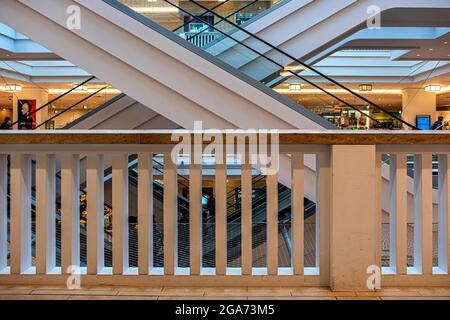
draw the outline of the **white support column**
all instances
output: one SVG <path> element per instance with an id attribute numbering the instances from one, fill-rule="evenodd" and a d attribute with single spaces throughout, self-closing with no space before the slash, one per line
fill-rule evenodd
<path id="1" fill-rule="evenodd" d="M 138 156 L 138 264 L 139 274 L 144 275 L 148 275 L 153 267 L 153 164 L 153 154 L 145 153 L 140 153 Z"/>
<path id="2" fill-rule="evenodd" d="M 317 177 L 316 204 L 316 215 L 315 219 L 316 239 L 316 265 L 319 269 L 320 275 L 320 281 L 321 285 L 330 285 L 331 273 L 330 266 L 331 246 L 330 248 L 331 236 L 330 237 L 331 228 L 332 190 L 331 160 L 330 152 L 322 152 L 316 155 L 316 173 Z"/>
<path id="3" fill-rule="evenodd" d="M 331 264 L 331 288 L 335 291 L 368 291 L 367 284 L 367 267 L 377 264 L 376 249 L 380 244 L 376 242 L 378 238 L 374 226 L 377 221 L 376 214 L 377 207 L 376 186 L 376 167 L 375 163 L 376 155 L 376 147 L 372 145 L 333 145 L 332 150 L 332 191 L 331 214 Z"/>
<path id="4" fill-rule="evenodd" d="M 269 275 L 278 275 L 278 174 L 273 175 L 267 175 L 266 178 L 267 204 L 267 208 L 266 212 L 267 216 L 267 239 L 266 243 L 267 247 L 267 269 Z"/>
<path id="5" fill-rule="evenodd" d="M 242 164 L 241 185 L 241 266 L 243 275 L 252 275 L 252 169 L 251 164 L 244 163 Z"/>
<path id="6" fill-rule="evenodd" d="M 87 166 L 86 170 L 87 182 L 87 273 L 91 275 L 97 275 L 104 267 L 104 156 L 101 154 L 89 154 L 87 157 Z"/>
<path id="7" fill-rule="evenodd" d="M 389 246 L 390 250 L 390 266 L 394 269 L 396 274 L 406 274 L 407 262 L 406 260 L 407 256 L 407 183 L 406 154 L 402 153 L 390 154 L 390 177 L 389 186 L 390 208 L 389 224 L 390 228 L 390 242 Z"/>
<path id="8" fill-rule="evenodd" d="M 63 154 L 61 157 L 61 214 L 62 218 L 61 239 L 61 243 L 62 249 L 61 253 L 62 263 L 62 273 L 71 273 L 72 269 L 72 266 L 79 267 L 80 265 L 80 159 L 79 155 L 69 154 Z"/>
<path id="9" fill-rule="evenodd" d="M 55 212 L 56 188 L 56 157 L 52 154 L 38 154 L 36 158 L 36 234 L 36 270 L 38 274 L 45 274 L 51 272 L 56 266 Z"/>
<path id="10" fill-rule="evenodd" d="M 439 194 L 438 199 L 438 237 L 438 260 L 440 272 L 449 273 L 450 257 L 449 258 L 450 240 L 450 207 L 449 203 L 450 189 L 450 177 L 449 154 L 442 155 L 439 155 L 439 165 L 438 190 Z"/>
<path id="11" fill-rule="evenodd" d="M 422 232 L 423 236 L 422 259 L 423 274 L 432 274 L 433 258 L 433 201 L 432 170 L 432 153 L 427 153 L 422 156 L 423 169 L 422 176 L 423 187 L 422 192 Z"/>
<path id="12" fill-rule="evenodd" d="M 129 265 L 129 244 L 128 234 L 129 230 L 128 223 L 128 154 L 113 154 L 112 177 L 112 203 L 113 245 L 113 275 L 119 275 L 127 272 Z"/>
<path id="13" fill-rule="evenodd" d="M 178 265 L 177 256 L 178 249 L 177 246 L 178 239 L 177 230 L 178 217 L 177 202 L 177 164 L 172 162 L 171 155 L 170 153 L 164 153 L 164 193 L 163 208 L 164 222 L 163 220 L 164 228 L 164 275 L 173 275 Z"/>
<path id="14" fill-rule="evenodd" d="M 16 153 L 11 155 L 11 193 L 11 216 L 10 233 L 11 237 L 10 245 L 11 257 L 10 262 L 11 270 L 11 274 L 20 274 L 25 272 L 32 267 L 31 252 L 31 156 L 27 154 L 18 154 Z"/>
<path id="15" fill-rule="evenodd" d="M 291 195 L 292 218 L 291 223 L 292 253 L 291 260 L 292 260 L 291 264 L 295 275 L 304 275 L 304 154 L 296 152 L 292 154 L 291 159 L 292 182 Z"/>
<path id="16" fill-rule="evenodd" d="M 416 272 L 424 274 L 432 274 L 432 200 L 432 156 L 429 152 L 414 156 L 415 167 L 414 178 L 414 265 Z"/>
<path id="17" fill-rule="evenodd" d="M 225 155 L 223 164 L 216 164 L 215 189 L 215 199 L 216 203 L 215 206 L 216 214 L 215 212 L 216 244 L 216 275 L 225 275 L 227 267 L 227 180 L 226 156 Z"/>
<path id="18" fill-rule="evenodd" d="M 7 267 L 7 252 L 8 254 L 7 245 L 7 223 L 8 225 L 7 216 L 7 175 L 8 177 L 7 168 L 7 154 L 0 154 L 0 271 Z"/>
<path id="19" fill-rule="evenodd" d="M 190 168 L 189 187 L 189 197 L 190 201 L 189 206 L 189 219 L 190 241 L 190 275 L 200 275 L 202 266 L 202 165 L 193 163 L 194 157 L 194 153 L 192 153 Z"/>

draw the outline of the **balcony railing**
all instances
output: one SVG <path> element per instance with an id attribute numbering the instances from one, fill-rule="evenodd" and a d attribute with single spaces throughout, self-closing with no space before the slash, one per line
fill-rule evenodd
<path id="1" fill-rule="evenodd" d="M 196 46 L 202 48 L 207 45 L 211 43 L 217 39 L 221 36 L 221 33 L 217 32 L 201 32 L 203 33 L 195 32 L 181 32 L 183 33 L 179 33 L 179 36 Z"/>
<path id="2" fill-rule="evenodd" d="M 227 165 L 216 163 L 213 180 L 215 206 L 215 217 L 212 223 L 202 221 L 202 164 L 189 163 L 189 221 L 179 221 L 177 205 L 177 165 L 170 159 L 174 144 L 168 131 L 109 131 L 35 132 L 11 131 L 0 133 L 0 284 L 34 283 L 39 284 L 65 282 L 74 266 L 80 267 L 82 284 L 249 286 L 329 286 L 335 290 L 367 290 L 368 268 L 382 267 L 382 286 L 449 285 L 449 234 L 450 134 L 429 132 L 314 132 L 292 131 L 279 133 L 280 168 L 278 172 L 265 177 L 267 199 L 262 218 L 252 222 L 252 179 L 253 165 L 243 160 L 239 177 L 241 216 L 238 222 L 228 223 L 227 218 Z M 163 194 L 160 217 L 156 217 L 153 192 L 152 156 L 164 155 Z M 104 218 L 105 189 L 104 170 L 112 166 L 112 232 L 105 237 Z M 128 160 L 129 155 L 138 155 L 137 208 L 129 207 Z M 291 188 L 289 219 L 281 221 L 279 214 L 278 181 Z M 87 231 L 80 237 L 80 184 L 85 182 L 87 191 Z M 315 213 L 306 220 L 303 206 L 305 197 L 316 203 Z M 413 177 L 407 173 L 407 155 L 414 155 Z M 60 229 L 57 223 L 56 193 L 60 194 Z M 178 258 L 181 246 L 188 254 L 182 264 Z M 437 156 L 439 169 L 432 171 L 432 156 Z M 433 173 L 438 175 L 438 188 L 432 188 Z M 137 215 L 137 225 L 128 221 L 130 215 Z M 60 171 L 61 183 L 57 183 L 55 176 Z M 255 237 L 255 230 L 263 231 L 261 236 Z M 110 265 L 105 264 L 106 249 Z M 81 262 L 80 253 L 87 257 Z M 137 259 L 136 265 L 129 262 Z"/>

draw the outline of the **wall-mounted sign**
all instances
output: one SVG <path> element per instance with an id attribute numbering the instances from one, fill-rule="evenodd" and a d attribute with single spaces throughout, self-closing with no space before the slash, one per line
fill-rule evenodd
<path id="1" fill-rule="evenodd" d="M 36 113 L 34 113 L 36 109 L 36 100 L 18 100 L 18 128 L 19 130 L 23 129 L 28 130 L 36 128 Z"/>
<path id="2" fill-rule="evenodd" d="M 421 130 L 430 130 L 431 126 L 431 116 L 429 115 L 417 115 L 416 118 L 416 127 L 420 129 Z"/>

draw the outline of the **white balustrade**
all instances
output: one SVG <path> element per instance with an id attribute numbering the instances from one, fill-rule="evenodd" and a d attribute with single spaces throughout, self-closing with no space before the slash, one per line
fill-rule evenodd
<path id="1" fill-rule="evenodd" d="M 171 145 L 161 143 L 161 132 L 143 132 L 143 138 L 134 139 L 133 133 L 117 133 L 114 141 L 98 144 L 91 139 L 85 144 L 67 144 L 62 140 L 40 140 L 31 144 L 13 144 L 6 142 L 0 132 L 0 283 L 42 283 L 64 281 L 74 266 L 81 267 L 82 281 L 90 284 L 251 285 L 325 285 L 337 290 L 366 290 L 367 268 L 372 265 L 383 266 L 382 285 L 446 285 L 450 284 L 449 269 L 450 226 L 449 213 L 449 145 L 426 145 L 357 143 L 350 145 L 339 145 L 339 135 L 324 143 L 320 138 L 316 144 L 296 143 L 295 137 L 280 145 L 280 154 L 290 160 L 291 168 L 279 168 L 288 171 L 290 194 L 286 201 L 279 183 L 282 173 L 264 176 L 259 185 L 253 184 L 257 167 L 244 161 L 229 174 L 226 162 L 209 165 L 190 162 L 181 169 L 171 160 Z M 203 190 L 207 181 L 214 191 L 215 210 L 212 227 L 205 222 Z M 280 231 L 280 208 L 288 211 L 291 217 L 285 241 Z M 108 196 L 112 206 L 112 234 L 105 231 L 104 212 Z M 189 240 L 180 231 L 181 205 L 189 214 Z M 87 193 L 86 226 L 80 224 L 80 194 Z M 180 192 L 180 179 L 188 179 L 189 196 L 183 197 Z M 164 155 L 164 163 L 160 172 L 153 168 L 156 155 Z M 237 224 L 229 223 L 230 205 L 236 210 Z M 237 181 L 241 188 L 230 198 L 232 180 Z M 263 225 L 263 243 L 255 237 L 255 230 Z M 258 190 L 264 190 L 265 204 L 257 203 Z M 280 260 L 283 249 L 290 257 L 284 266 Z M 129 217 L 137 217 L 136 231 L 130 227 Z M 91 133 L 65 133 L 64 138 L 70 140 L 72 136 Z M 309 195 L 312 205 L 304 207 L 305 194 Z M 105 182 L 105 174 L 109 169 L 112 173 L 110 182 Z M 136 183 L 132 185 L 130 170 L 135 170 Z M 161 198 L 154 198 L 157 192 L 161 192 Z M 130 266 L 131 255 L 136 261 Z M 433 187 L 433 173 L 436 177 Z"/>

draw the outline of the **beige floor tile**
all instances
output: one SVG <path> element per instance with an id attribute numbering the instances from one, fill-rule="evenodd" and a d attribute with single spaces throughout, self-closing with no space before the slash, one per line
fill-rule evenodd
<path id="1" fill-rule="evenodd" d="M 423 296 L 439 296 L 450 297 L 450 288 L 421 288 L 416 290 Z"/>
<path id="2" fill-rule="evenodd" d="M 386 289 L 383 289 L 379 291 L 373 292 L 357 292 L 357 296 L 366 297 L 374 296 L 378 297 L 383 296 L 391 296 L 395 297 L 396 296 L 420 296 L 420 294 L 418 290 L 411 289 L 395 288 L 390 288 Z"/>
<path id="3" fill-rule="evenodd" d="M 350 296 L 336 296 L 336 299 L 339 300 L 381 300 L 381 298 L 379 297 L 366 297 Z"/>
<path id="4" fill-rule="evenodd" d="M 33 291 L 29 289 L 26 289 L 12 288 L 10 289 L 0 289 L 0 295 L 9 295 L 7 294 L 16 295 L 26 295 L 31 293 Z"/>
<path id="5" fill-rule="evenodd" d="M 0 290 L 4 290 L 14 288 L 17 286 L 5 285 L 0 285 Z"/>
<path id="6" fill-rule="evenodd" d="M 189 288 L 169 287 L 163 287 L 162 292 L 161 290 L 160 296 L 192 296 L 197 297 L 202 296 L 206 293 L 204 288 Z"/>
<path id="7" fill-rule="evenodd" d="M 66 300 L 70 297 L 67 295 L 0 295 L 0 300 Z"/>
<path id="8" fill-rule="evenodd" d="M 329 297 L 318 297 L 310 296 L 312 297 L 302 296 L 293 296 L 279 297 L 281 296 L 276 297 L 272 297 L 264 296 L 260 297 L 254 296 L 250 296 L 252 297 L 248 297 L 248 300 L 336 300 L 336 298 L 331 296 Z"/>
<path id="9" fill-rule="evenodd" d="M 221 295 L 223 296 L 208 296 L 198 297 L 199 300 L 217 300 L 221 301 L 234 300 L 247 300 L 247 297 L 245 296 L 235 296 L 231 295 L 229 296 L 225 296 Z"/>
<path id="10" fill-rule="evenodd" d="M 160 296 L 159 295 L 158 300 L 204 300 L 205 297 L 203 296 L 195 296 L 177 295 L 163 295 L 165 296 Z"/>
<path id="11" fill-rule="evenodd" d="M 381 299 L 384 300 L 450 300 L 450 297 L 429 297 L 431 296 L 423 297 L 425 296 L 419 297 L 410 296 L 396 297 L 391 296 L 389 297 L 383 297 L 382 295 Z"/>
<path id="12" fill-rule="evenodd" d="M 273 297 L 287 297 L 292 296 L 291 291 L 293 290 L 290 288 L 282 288 L 262 287 L 254 287 L 252 288 L 248 288 L 248 295 L 249 297 L 254 296 L 260 297 L 264 296 Z"/>
<path id="13" fill-rule="evenodd" d="M 163 288 L 161 287 L 149 287 L 137 288 L 129 287 L 127 288 L 123 288 L 119 289 L 118 294 L 120 296 L 128 295 L 133 296 L 160 296 Z"/>
<path id="14" fill-rule="evenodd" d="M 92 290 L 94 289 L 89 290 L 85 289 L 77 290 L 70 290 L 66 289 L 62 290 L 54 289 L 46 290 L 48 289 L 37 289 L 39 290 L 34 290 L 30 293 L 33 295 L 59 295 L 57 294 L 66 295 L 88 295 L 95 296 L 93 295 L 100 296 L 114 296 L 118 294 L 118 290 Z"/>
<path id="15" fill-rule="evenodd" d="M 334 297 L 338 295 L 344 297 L 356 297 L 356 293 L 354 292 L 334 292 L 329 289 L 328 290 L 324 290 L 320 289 L 318 290 L 315 288 L 296 288 L 291 290 L 292 296 L 301 297 L 301 296 L 312 297 Z"/>
<path id="16" fill-rule="evenodd" d="M 129 295 L 123 296 L 98 296 L 94 295 L 90 296 L 86 295 L 75 295 L 69 297 L 69 300 L 157 300 L 158 296 L 145 296 L 139 295 L 133 296 Z"/>
<path id="17" fill-rule="evenodd" d="M 248 295 L 247 288 L 222 287 L 213 288 L 207 287 L 209 288 L 204 288 L 205 296 L 246 296 Z"/>

